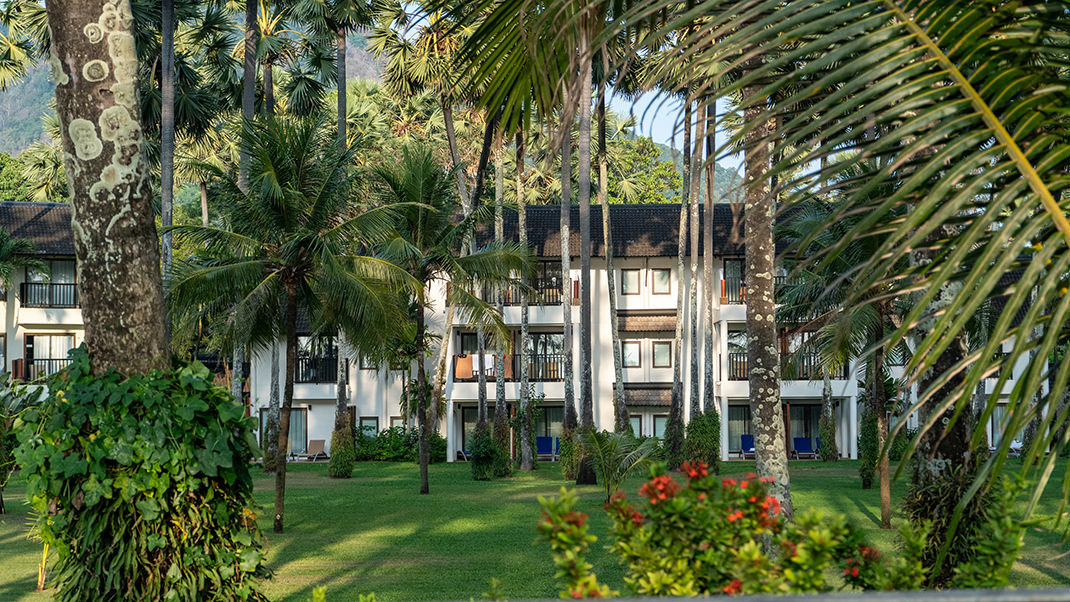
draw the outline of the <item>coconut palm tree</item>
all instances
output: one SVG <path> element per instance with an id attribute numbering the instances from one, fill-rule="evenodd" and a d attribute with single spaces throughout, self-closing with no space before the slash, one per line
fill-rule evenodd
<path id="1" fill-rule="evenodd" d="M 426 348 L 427 327 L 425 314 L 430 300 L 430 287 L 437 282 L 448 282 L 446 303 L 458 308 L 467 323 L 479 325 L 496 337 L 507 339 L 508 332 L 493 306 L 480 298 L 478 287 L 486 283 L 493 285 L 513 283 L 513 274 L 530 272 L 530 253 L 517 244 L 493 243 L 473 253 L 463 254 L 475 222 L 493 216 L 489 208 L 483 208 L 457 222 L 455 217 L 464 211 L 456 199 L 451 170 L 444 170 L 434 158 L 431 149 L 421 145 L 406 145 L 398 164 L 381 164 L 371 169 L 371 177 L 377 201 L 385 207 L 393 207 L 397 215 L 392 235 L 380 245 L 382 256 L 402 268 L 418 285 L 412 292 L 411 300 L 420 310 L 416 311 L 415 348 Z M 419 453 L 421 479 L 420 494 L 429 494 L 428 478 L 430 422 L 428 418 L 429 389 L 425 360 L 417 360 L 417 416 L 420 446 Z"/>
<path id="2" fill-rule="evenodd" d="M 401 321 L 397 299 L 390 286 L 414 286 L 413 278 L 389 262 L 358 252 L 386 236 L 390 225 L 391 209 L 375 209 L 359 212 L 350 207 L 353 180 L 345 168 L 352 161 L 353 147 L 338 154 L 333 133 L 319 120 L 270 119 L 246 123 L 244 137 L 252 160 L 248 192 L 244 192 L 236 179 L 217 169 L 224 226 L 175 226 L 171 231 L 203 249 L 176 270 L 168 296 L 173 311 L 192 309 L 227 316 L 227 325 L 235 341 L 273 339 L 277 330 L 264 326 L 279 323 L 286 338 L 284 389 L 278 435 L 280 454 L 287 450 L 296 360 L 298 311 L 305 311 L 317 331 L 327 323 L 325 311 L 347 316 L 340 322 L 349 343 L 367 340 Z M 274 530 L 281 533 L 284 525 L 286 466 L 284 457 L 276 470 Z M 280 321 L 279 299 L 285 299 Z"/>
<path id="3" fill-rule="evenodd" d="M 4 296 L 1 300 L 6 301 L 6 291 L 10 286 L 15 270 L 22 268 L 32 269 L 43 272 L 48 272 L 47 264 L 34 256 L 36 249 L 34 242 L 27 239 L 13 238 L 6 229 L 0 228 L 0 287 L 5 291 Z"/>

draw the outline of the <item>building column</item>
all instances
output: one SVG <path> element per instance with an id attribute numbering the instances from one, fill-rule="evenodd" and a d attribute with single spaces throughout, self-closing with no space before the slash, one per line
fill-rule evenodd
<path id="1" fill-rule="evenodd" d="M 849 420 L 848 431 L 850 455 L 850 459 L 858 459 L 858 433 L 857 398 L 851 397 L 847 399 Z"/>

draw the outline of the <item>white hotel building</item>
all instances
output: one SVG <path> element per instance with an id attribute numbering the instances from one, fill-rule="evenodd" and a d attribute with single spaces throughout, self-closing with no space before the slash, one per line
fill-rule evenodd
<path id="1" fill-rule="evenodd" d="M 612 205 L 615 283 L 618 288 L 618 317 L 623 349 L 626 399 L 634 430 L 641 435 L 662 436 L 668 418 L 675 354 L 673 349 L 678 285 L 690 279 L 690 254 L 683 274 L 676 274 L 679 204 Z M 79 306 L 69 205 L 0 201 L 0 225 L 15 237 L 34 240 L 39 257 L 50 264 L 51 276 L 18 269 L 0 307 L 5 330 L 0 337 L 0 364 L 27 381 L 65 366 L 67 351 L 82 342 L 84 330 Z M 519 400 L 519 362 L 528 361 L 531 385 L 546 398 L 536 435 L 553 437 L 559 433 L 563 414 L 563 387 L 559 206 L 534 206 L 527 208 L 528 237 L 539 262 L 533 286 L 539 293 L 529 307 L 530 341 L 526 349 L 519 349 L 520 311 L 518 294 L 507 293 L 504 317 L 517 343 L 505 362 L 506 400 Z M 740 207 L 719 203 L 714 209 L 714 394 L 722 415 L 722 456 L 737 457 L 743 434 L 751 433 L 746 358 L 746 300 Z M 307 328 L 300 334 L 291 429 L 292 451 L 302 453 L 310 440 L 324 439 L 328 447 L 334 420 L 337 374 L 334 343 L 311 345 Z M 476 330 L 457 316 L 446 334 L 447 369 L 445 391 L 447 408 L 441 430 L 448 440 L 447 458 L 453 462 L 465 445 L 476 418 L 478 368 L 481 363 L 476 352 Z M 614 373 L 600 206 L 591 207 L 592 270 L 592 372 L 596 427 L 612 430 Z M 370 432 L 405 423 L 400 410 L 403 370 L 368 365 L 357 357 L 346 363 L 350 417 Z M 795 378 L 782 381 L 781 394 L 789 439 L 806 436 L 816 448 L 823 382 L 816 362 L 802 357 Z M 846 370 L 831 376 L 842 457 L 857 458 L 858 375 Z M 251 415 L 262 414 L 270 396 L 270 352 L 260 352 L 252 359 L 247 386 Z M 440 300 L 428 312 L 429 329 L 441 335 L 445 311 Z M 578 209 L 573 207 L 570 251 L 577 266 L 579 254 Z M 682 367 L 685 423 L 689 406 L 689 360 Z M 516 241 L 517 214 L 506 211 L 505 237 Z M 573 365 L 578 398 L 579 359 L 578 336 L 574 336 Z M 487 375 L 487 404 L 495 404 L 495 377 Z M 579 270 L 573 269 L 566 289 L 577 297 Z M 574 299 L 572 323 L 578 335 L 579 303 Z M 701 280 L 703 247 L 699 243 L 699 276 Z M 1013 378 L 1005 385 L 1004 396 L 1014 387 Z M 793 346 L 786 340 L 780 344 L 785 353 Z M 685 327 L 684 351 L 691 348 Z M 434 372 L 433 359 L 428 360 L 429 375 Z M 996 380 L 985 381 L 990 391 Z"/>

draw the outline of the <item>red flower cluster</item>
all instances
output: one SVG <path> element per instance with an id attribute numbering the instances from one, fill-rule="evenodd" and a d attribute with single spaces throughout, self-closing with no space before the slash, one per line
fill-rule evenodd
<path id="1" fill-rule="evenodd" d="M 645 517 L 631 505 L 626 503 L 624 492 L 615 492 L 608 503 L 604 504 L 607 511 L 614 510 L 622 520 L 629 520 L 637 527 L 641 527 L 645 522 Z"/>
<path id="2" fill-rule="evenodd" d="M 730 522 L 735 522 L 735 521 L 743 518 L 743 511 L 735 511 L 733 512 L 729 512 L 727 519 Z"/>
<path id="3" fill-rule="evenodd" d="M 741 581 L 738 578 L 734 579 L 727 585 L 722 588 L 723 592 L 729 595 L 733 595 L 741 591 L 742 587 Z"/>
<path id="4" fill-rule="evenodd" d="M 594 598 L 603 598 L 602 592 L 596 587 L 585 587 L 586 584 L 581 583 L 578 588 L 569 590 L 571 597 L 575 599 Z"/>
<path id="5" fill-rule="evenodd" d="M 694 481 L 700 478 L 708 476 L 708 465 L 701 460 L 694 463 L 684 461 L 679 470 L 686 475 L 690 480 Z"/>
<path id="6" fill-rule="evenodd" d="M 679 485 L 668 476 L 662 475 L 653 478 L 650 482 L 643 485 L 639 490 L 640 495 L 649 499 L 652 505 L 656 505 L 659 500 L 671 499 L 679 489 Z"/>

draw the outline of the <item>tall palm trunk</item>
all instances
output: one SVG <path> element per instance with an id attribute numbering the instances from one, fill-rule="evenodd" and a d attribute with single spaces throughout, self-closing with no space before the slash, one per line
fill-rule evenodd
<path id="1" fill-rule="evenodd" d="M 484 333 L 482 327 L 477 327 L 477 357 L 479 366 L 477 376 L 477 416 L 476 431 L 481 432 L 487 429 L 488 410 L 487 403 L 487 385 L 485 359 L 486 359 L 486 349 L 484 337 Z"/>
<path id="2" fill-rule="evenodd" d="M 428 398 L 426 366 L 422 358 L 417 358 L 417 396 L 418 456 L 420 471 L 420 494 L 429 494 L 428 468 L 429 464 L 429 447 L 428 442 L 430 434 L 427 403 Z M 416 349 L 423 349 L 426 330 L 423 295 L 421 295 L 416 314 L 416 326 L 415 343 Z"/>
<path id="3" fill-rule="evenodd" d="M 572 334 L 572 286 L 570 274 L 570 225 L 571 203 L 571 161 L 570 124 L 562 122 L 561 179 L 560 225 L 561 262 L 563 337 L 562 341 L 564 384 L 564 410 L 563 429 L 571 431 L 577 426 L 577 418 L 574 391 L 573 349 Z"/>
<path id="4" fill-rule="evenodd" d="M 503 452 L 510 453 L 509 444 L 509 422 L 506 401 L 505 372 L 504 355 L 506 348 L 505 342 L 498 340 L 495 350 L 495 398 L 496 402 L 493 432 L 496 441 Z M 504 240 L 504 226 L 502 206 L 504 194 L 504 151 L 500 138 L 497 142 L 497 153 L 495 157 L 495 190 L 494 229 L 495 239 L 500 245 Z M 496 291 L 496 307 L 499 315 L 503 315 L 504 305 L 504 290 L 499 286 Z"/>
<path id="5" fill-rule="evenodd" d="M 161 224 L 165 229 L 172 225 L 173 203 L 175 134 L 174 61 L 174 0 L 162 0 L 161 5 L 161 121 L 160 125 L 161 145 L 160 153 L 161 169 Z M 162 234 L 162 253 L 163 275 L 165 280 L 169 279 L 172 268 L 172 234 L 166 231 Z M 171 321 L 169 315 L 164 315 L 165 332 L 169 341 L 171 334 Z"/>
<path id="6" fill-rule="evenodd" d="M 275 115 L 275 102 L 273 76 L 273 63 L 266 61 L 262 64 L 264 93 L 264 114 L 269 115 Z"/>
<path id="7" fill-rule="evenodd" d="M 534 468 L 534 451 L 531 446 L 532 428 L 529 410 L 530 401 L 528 344 L 529 338 L 529 300 L 527 290 L 521 289 L 521 329 L 518 355 L 520 359 L 519 363 L 520 377 L 520 408 L 522 415 L 520 439 L 521 457 L 520 470 L 530 470 Z M 518 211 L 518 234 L 520 245 L 526 249 L 528 244 L 526 216 L 526 202 L 524 186 L 525 154 L 523 130 L 519 130 L 516 135 L 516 191 Z"/>
<path id="8" fill-rule="evenodd" d="M 688 297 L 689 336 L 688 345 L 689 369 L 689 414 L 691 421 L 702 413 L 699 386 L 700 378 L 698 353 L 700 348 L 698 300 L 699 226 L 699 202 L 701 195 L 701 188 L 705 138 L 706 119 L 704 117 L 701 103 L 696 103 L 694 143 L 691 159 L 691 171 L 689 200 L 690 220 L 689 238 L 690 242 L 690 271 Z M 680 360 L 685 356 L 679 355 Z"/>
<path id="9" fill-rule="evenodd" d="M 206 181 L 199 181 L 201 209 L 201 216 L 202 226 L 208 227 L 209 223 L 209 217 L 208 200 L 207 185 Z"/>
<path id="10" fill-rule="evenodd" d="M 337 106 L 336 126 L 338 141 L 340 148 L 345 148 L 346 142 L 346 121 L 347 115 L 346 76 L 346 31 L 343 26 L 339 26 L 336 33 L 336 72 Z"/>
<path id="11" fill-rule="evenodd" d="M 888 415 L 886 405 L 886 393 L 884 385 L 884 371 L 885 355 L 883 343 L 875 350 L 873 363 L 876 377 L 876 384 L 872 397 L 874 401 L 873 408 L 877 418 L 878 449 L 885 452 L 889 432 Z M 888 453 L 881 453 L 878 458 L 879 483 L 881 507 L 881 529 L 891 529 L 891 511 L 890 470 Z M 875 340 L 884 341 L 884 322 L 885 314 L 882 303 L 878 303 L 878 320 Z"/>
<path id="12" fill-rule="evenodd" d="M 751 409 L 755 439 L 756 472 L 761 477 L 774 478 L 769 491 L 780 501 L 783 515 L 790 520 L 793 515 L 791 502 L 784 419 L 780 397 L 780 367 L 775 315 L 774 286 L 773 197 L 768 176 L 770 156 L 766 141 L 772 132 L 772 124 L 762 116 L 761 106 L 745 110 L 744 123 L 757 124 L 744 138 L 746 191 L 745 196 L 745 258 L 748 289 L 746 308 L 748 335 L 748 360 Z M 759 90 L 751 88 L 744 94 L 744 98 L 755 98 Z"/>
<path id="13" fill-rule="evenodd" d="M 613 263 L 614 253 L 610 209 L 608 201 L 608 162 L 607 158 L 605 84 L 600 81 L 599 86 L 597 113 L 598 119 L 598 154 L 599 186 L 598 197 L 602 212 L 603 238 L 606 261 L 606 269 L 614 368 L 614 431 L 619 432 L 630 431 L 629 413 L 625 402 L 622 362 L 622 354 L 617 307 L 617 296 Z"/>
<path id="14" fill-rule="evenodd" d="M 51 0 L 46 6 L 51 33 L 57 111 L 61 127 L 65 169 L 70 180 L 80 292 L 85 320 L 85 338 L 94 370 L 101 371 L 112 365 L 122 373 L 142 373 L 169 365 L 167 338 L 161 318 L 164 314 L 159 243 L 151 207 L 152 194 L 146 162 L 142 161 L 142 131 L 138 109 L 136 71 L 137 59 L 131 28 L 133 21 L 128 0 L 120 0 L 116 6 L 119 17 L 113 20 L 104 42 L 86 35 L 83 30 L 100 19 L 101 4 L 78 0 Z M 103 141 L 105 124 L 113 125 L 111 141 Z M 101 177 L 106 171 L 119 177 Z"/>
<path id="15" fill-rule="evenodd" d="M 590 60 L 585 60 L 580 71 L 579 125 L 577 150 L 578 154 L 578 191 L 580 242 L 580 352 L 581 388 L 580 392 L 581 426 L 585 429 L 594 429 L 592 373 L 591 263 L 590 203 L 591 181 L 591 73 L 592 69 Z M 580 56 L 586 56 L 588 41 L 586 31 L 580 35 Z"/>
<path id="16" fill-rule="evenodd" d="M 714 354 L 714 314 L 713 301 L 714 259 L 715 255 L 714 248 L 713 229 L 715 205 L 714 187 L 715 181 L 715 156 L 716 100 L 707 98 L 706 111 L 706 185 L 705 216 L 703 224 L 703 342 L 703 409 L 705 413 L 720 411 L 715 399 L 714 370 L 713 366 Z"/>
<path id="17" fill-rule="evenodd" d="M 277 533 L 283 532 L 287 462 L 289 447 L 288 433 L 289 433 L 294 387 L 294 375 L 296 360 L 297 334 L 297 283 L 286 283 L 286 307 L 285 320 L 286 342 L 285 358 L 286 370 L 283 397 L 279 423 L 278 446 L 280 456 L 276 468 L 273 531 Z"/>
<path id="18" fill-rule="evenodd" d="M 272 342 L 271 355 L 271 371 L 268 415 L 264 438 L 266 444 L 264 468 L 268 472 L 274 472 L 278 467 L 280 461 L 278 442 L 278 436 L 280 417 L 279 379 L 280 371 L 280 352 L 278 340 Z"/>
<path id="19" fill-rule="evenodd" d="M 334 431 L 344 431 L 350 429 L 349 419 L 347 387 L 348 386 L 347 375 L 347 360 L 345 355 L 342 351 L 342 345 L 341 336 L 337 336 L 336 355 L 336 409 L 334 425 Z"/>
<path id="20" fill-rule="evenodd" d="M 683 198 L 680 209 L 678 233 L 676 326 L 674 335 L 673 354 L 676 359 L 673 363 L 673 381 L 671 396 L 669 421 L 665 435 L 667 454 L 670 464 L 682 461 L 683 443 L 683 405 L 682 362 L 685 298 L 686 286 L 684 276 L 686 247 L 688 238 L 688 203 L 691 192 L 691 161 L 692 105 L 688 102 L 685 108 L 685 114 L 683 138 Z"/>
<path id="21" fill-rule="evenodd" d="M 257 39 L 257 0 L 246 0 L 245 9 L 245 26 L 243 40 L 243 71 L 242 116 L 243 120 L 250 121 L 254 118 L 255 106 L 256 49 Z M 248 191 L 250 156 L 247 146 L 244 142 L 240 147 L 239 168 L 239 186 L 243 192 Z"/>

